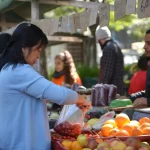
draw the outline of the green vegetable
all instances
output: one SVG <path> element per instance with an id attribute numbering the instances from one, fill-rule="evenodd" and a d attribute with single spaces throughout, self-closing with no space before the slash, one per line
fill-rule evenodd
<path id="1" fill-rule="evenodd" d="M 127 105 L 132 105 L 132 101 L 129 99 L 119 99 L 111 101 L 110 106 L 111 108 L 122 107 L 129 106 Z"/>

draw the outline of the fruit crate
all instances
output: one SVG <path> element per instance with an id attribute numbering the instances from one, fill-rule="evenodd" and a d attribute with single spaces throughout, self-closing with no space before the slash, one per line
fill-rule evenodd
<path id="1" fill-rule="evenodd" d="M 61 144 L 61 141 L 56 141 L 52 140 L 52 150 L 67 150 L 63 148 Z"/>
<path id="2" fill-rule="evenodd" d="M 145 142 L 150 143 L 150 135 L 143 135 L 139 136 L 123 136 L 117 137 L 119 136 L 115 137 L 101 137 L 102 140 L 103 138 L 104 142 L 106 140 L 110 140 L 112 138 L 116 138 L 122 140 L 120 141 L 125 141 L 126 140 L 130 137 L 132 137 L 138 139 L 142 142 Z"/>

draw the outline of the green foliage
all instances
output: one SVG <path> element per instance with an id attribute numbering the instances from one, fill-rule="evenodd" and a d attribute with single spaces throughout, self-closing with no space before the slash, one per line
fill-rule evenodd
<path id="1" fill-rule="evenodd" d="M 98 78 L 99 70 L 97 66 L 90 68 L 89 66 L 81 65 L 77 67 L 77 71 L 81 79 L 88 78 L 88 77 L 91 78 L 96 78 L 94 77 Z"/>
<path id="2" fill-rule="evenodd" d="M 134 21 L 135 18 L 136 20 L 136 15 L 130 15 L 126 16 L 123 18 L 115 22 L 114 19 L 114 13 L 112 10 L 110 13 L 110 23 L 109 24 L 110 28 L 111 28 L 117 31 L 123 30 L 125 28 L 129 27 Z"/>
<path id="3" fill-rule="evenodd" d="M 54 72 L 54 68 L 49 69 L 51 70 L 48 75 L 48 79 L 51 80 L 52 78 L 52 76 Z"/>
<path id="4" fill-rule="evenodd" d="M 72 14 L 79 13 L 85 10 L 84 8 L 80 8 L 71 6 L 62 6 L 58 7 L 51 12 L 51 11 L 45 14 L 45 18 L 56 17 L 67 16 Z"/>

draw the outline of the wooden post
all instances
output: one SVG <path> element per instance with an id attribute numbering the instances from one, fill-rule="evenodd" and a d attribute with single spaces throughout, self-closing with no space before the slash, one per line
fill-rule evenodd
<path id="1" fill-rule="evenodd" d="M 32 21 L 39 20 L 39 4 L 37 0 L 31 0 L 31 19 Z M 40 72 L 40 61 L 39 58 L 34 66 L 35 69 L 39 72 Z"/>
<path id="2" fill-rule="evenodd" d="M 7 29 L 6 24 L 5 14 L 1 14 L 1 21 L 2 19 L 1 23 L 2 21 L 1 27 L 2 32 L 3 31 Z"/>

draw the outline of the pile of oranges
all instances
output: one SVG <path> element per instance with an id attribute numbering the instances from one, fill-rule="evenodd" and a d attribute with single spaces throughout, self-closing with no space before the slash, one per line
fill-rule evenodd
<path id="1" fill-rule="evenodd" d="M 142 118 L 138 121 L 134 120 L 130 121 L 129 117 L 125 114 L 121 113 L 122 114 L 117 115 L 115 119 L 114 120 L 110 120 L 106 121 L 102 127 L 100 133 L 99 131 L 99 135 L 106 137 L 112 137 L 116 136 L 114 137 L 121 136 L 132 136 L 149 135 L 150 133 L 150 118 L 144 117 Z"/>

